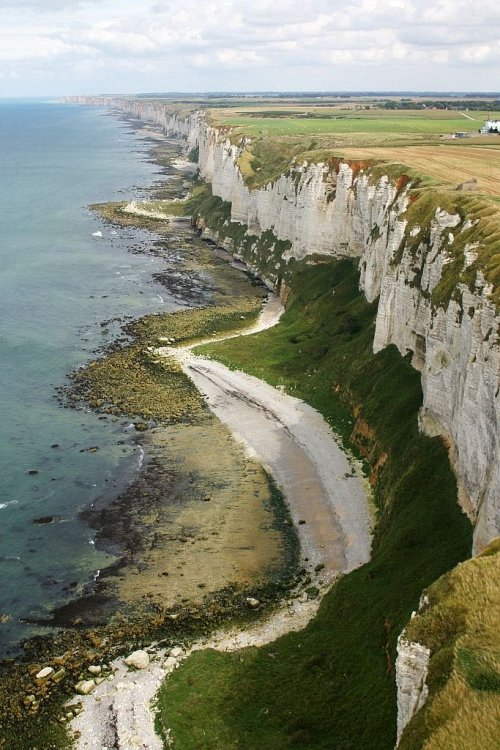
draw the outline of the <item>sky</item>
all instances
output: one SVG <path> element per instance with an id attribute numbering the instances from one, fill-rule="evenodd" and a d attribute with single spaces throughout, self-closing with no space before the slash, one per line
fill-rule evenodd
<path id="1" fill-rule="evenodd" d="M 283 91 L 493 91 L 500 89 L 500 2 L 496 0 L 353 0 L 95 0 L 0 0 L 0 96 L 52 96 L 108 93 L 129 94 L 144 92 Z"/>

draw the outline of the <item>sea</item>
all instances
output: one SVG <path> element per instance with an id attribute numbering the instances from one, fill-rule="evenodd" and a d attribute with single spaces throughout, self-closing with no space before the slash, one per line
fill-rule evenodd
<path id="1" fill-rule="evenodd" d="M 147 252 L 155 237 L 139 229 L 113 228 L 88 208 L 92 203 L 144 197 L 146 187 L 163 179 L 158 167 L 151 162 L 148 144 L 125 122 L 101 109 L 41 100 L 0 100 L 0 625 L 0 657 L 14 653 L 23 639 L 46 631 L 28 622 L 48 618 L 52 609 L 70 600 L 112 560 L 94 546 L 94 532 L 79 520 L 79 512 L 103 495 L 117 496 L 138 469 L 143 453 L 127 420 L 100 417 L 92 412 L 62 407 L 56 391 L 67 383 L 67 374 L 91 359 L 118 335 L 123 317 L 177 309 L 181 304 L 153 279 L 153 274 L 165 271 L 165 260 Z M 52 516 L 53 523 L 39 523 Z"/>

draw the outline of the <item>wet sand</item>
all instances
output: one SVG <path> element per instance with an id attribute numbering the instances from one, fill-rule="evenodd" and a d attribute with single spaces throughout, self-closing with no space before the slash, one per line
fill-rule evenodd
<path id="1" fill-rule="evenodd" d="M 143 518 L 143 547 L 138 556 L 139 566 L 126 566 L 130 569 L 112 583 L 113 595 L 121 602 L 136 607 L 147 597 L 149 603 L 167 609 L 185 604 L 200 605 L 206 595 L 228 587 L 255 587 L 280 574 L 285 541 L 280 529 L 275 528 L 275 515 L 270 503 L 270 490 L 267 476 L 258 463 L 249 457 L 235 442 L 227 428 L 215 420 L 202 424 L 186 424 L 160 428 L 151 435 L 148 447 L 149 454 L 178 467 L 185 481 L 169 494 L 168 501 L 154 504 Z"/>

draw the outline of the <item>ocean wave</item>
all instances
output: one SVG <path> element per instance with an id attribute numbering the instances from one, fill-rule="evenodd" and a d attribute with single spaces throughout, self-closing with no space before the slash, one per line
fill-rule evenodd
<path id="1" fill-rule="evenodd" d="M 145 452 L 143 448 L 139 444 L 138 449 L 138 464 L 137 468 L 138 470 L 142 467 L 144 460 L 145 456 Z"/>
<path id="2" fill-rule="evenodd" d="M 4 509 L 13 504 L 17 504 L 18 502 L 18 500 L 14 500 L 3 503 L 0 503 L 0 510 Z"/>

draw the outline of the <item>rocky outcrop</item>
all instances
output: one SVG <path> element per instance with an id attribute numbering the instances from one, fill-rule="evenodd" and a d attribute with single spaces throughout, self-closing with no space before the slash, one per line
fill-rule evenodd
<path id="1" fill-rule="evenodd" d="M 414 715 L 424 704 L 428 695 L 428 689 L 426 682 L 430 657 L 430 649 L 418 643 L 408 640 L 403 633 L 398 639 L 396 669 L 397 705 L 397 744 L 398 744 L 404 729 Z"/>
<path id="2" fill-rule="evenodd" d="M 464 284 L 458 284 L 455 293 L 446 305 L 432 304 L 432 294 L 442 277 L 443 269 L 449 260 L 449 250 L 457 233 L 463 231 L 464 223 L 459 216 L 437 210 L 430 227 L 430 237 L 415 250 L 405 246 L 398 263 L 387 263 L 382 280 L 374 343 L 375 352 L 393 342 L 403 355 L 411 353 L 413 366 L 422 372 L 423 404 L 420 413 L 420 428 L 429 435 L 443 435 L 450 449 L 450 457 L 458 478 L 461 504 L 475 523 L 474 546 L 476 552 L 482 550 L 500 531 L 500 463 L 499 384 L 500 362 L 498 313 L 488 294 L 488 288 L 479 274 L 472 291 Z"/>
<path id="3" fill-rule="evenodd" d="M 489 286 L 479 269 L 470 285 L 458 281 L 448 298 L 435 300 L 435 294 L 461 242 L 461 236 L 471 228 L 471 221 L 438 205 L 422 226 L 410 222 L 411 182 L 403 175 L 391 177 L 362 164 L 335 160 L 318 164 L 294 164 L 288 172 L 259 189 L 251 190 L 245 185 L 237 162 L 245 143 L 235 144 L 222 131 L 208 125 L 201 112 L 187 114 L 171 111 L 160 101 L 103 99 L 99 103 L 118 107 L 132 115 L 158 124 L 168 133 L 184 136 L 189 148 L 199 147 L 199 173 L 211 184 L 214 195 L 231 204 L 231 223 L 245 225 L 247 233 L 258 238 L 270 230 L 276 238 L 289 244 L 273 266 L 255 250 L 249 264 L 257 271 L 266 263 L 265 281 L 279 287 L 287 262 L 314 254 L 359 258 L 362 288 L 369 302 L 379 298 L 374 344 L 375 351 L 393 343 L 403 356 L 410 355 L 414 367 L 422 373 L 423 402 L 419 426 L 429 435 L 441 435 L 446 442 L 459 484 L 461 505 L 476 524 L 474 550 L 479 551 L 500 532 L 500 436 L 499 403 L 500 381 L 499 319 Z M 475 267 L 477 244 L 468 243 L 462 253 L 462 268 Z M 225 246 L 238 250 L 226 235 Z"/>

